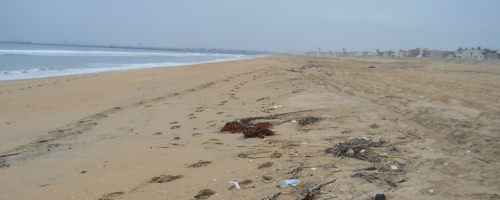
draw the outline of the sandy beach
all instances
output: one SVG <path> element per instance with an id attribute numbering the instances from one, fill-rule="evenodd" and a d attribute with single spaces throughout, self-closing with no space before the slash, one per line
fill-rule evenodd
<path id="1" fill-rule="evenodd" d="M 29 80 L 0 82 L 0 199 L 288 199 L 305 199 L 309 189 L 332 180 L 311 193 L 318 199 L 370 199 L 377 194 L 384 194 L 389 199 L 500 199 L 500 175 L 498 160 L 500 156 L 500 63 L 458 63 L 423 60 L 390 60 L 344 57 L 318 57 L 277 55 L 254 59 L 194 65 Z M 244 138 L 242 133 L 219 132 L 226 123 L 245 118 L 269 117 L 254 122 L 273 122 L 275 135 L 262 138 Z M 361 152 L 355 152 L 356 157 L 338 156 L 332 151 L 340 143 L 365 138 L 375 145 L 365 151 L 381 162 L 360 159 Z M 279 188 L 279 182 L 291 178 L 301 181 L 296 187 Z M 299 126 L 300 119 L 306 117 L 319 118 L 315 123 Z M 241 189 L 237 189 L 231 181 L 238 182 Z M 383 136 L 387 143 L 378 143 Z"/>

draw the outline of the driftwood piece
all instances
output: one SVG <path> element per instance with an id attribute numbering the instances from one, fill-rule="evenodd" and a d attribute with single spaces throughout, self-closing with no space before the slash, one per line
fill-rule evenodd
<path id="1" fill-rule="evenodd" d="M 279 193 L 278 193 L 274 195 L 273 196 L 270 200 L 275 200 L 279 197 L 278 196 L 282 194 L 280 191 Z"/>
<path id="2" fill-rule="evenodd" d="M 337 180 L 338 179 L 334 179 L 332 180 L 331 180 L 325 183 L 319 184 L 309 189 L 308 188 L 309 192 L 312 192 L 314 190 L 318 190 L 325 185 L 329 184 Z"/>

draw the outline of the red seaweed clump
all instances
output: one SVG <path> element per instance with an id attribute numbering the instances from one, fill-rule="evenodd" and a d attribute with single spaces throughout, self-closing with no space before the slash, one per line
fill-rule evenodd
<path id="1" fill-rule="evenodd" d="M 254 124 L 250 122 L 255 119 L 251 118 L 246 118 L 244 119 L 243 119 L 231 122 L 227 122 L 225 126 L 222 128 L 220 132 L 242 133 L 244 134 L 245 138 L 262 138 L 266 136 L 270 136 L 274 134 L 273 130 L 268 129 L 272 127 L 272 124 L 268 122 L 261 122 Z"/>

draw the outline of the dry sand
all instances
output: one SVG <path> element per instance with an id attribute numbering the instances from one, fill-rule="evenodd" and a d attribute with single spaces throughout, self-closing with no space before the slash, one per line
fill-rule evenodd
<path id="1" fill-rule="evenodd" d="M 303 199 L 308 188 L 333 179 L 337 181 L 322 187 L 319 199 L 364 199 L 383 193 L 390 199 L 500 199 L 500 176 L 498 160 L 500 155 L 500 67 L 492 65 L 475 65 L 397 60 L 373 60 L 354 58 L 289 56 L 273 56 L 263 58 L 228 62 L 32 80 L 0 82 L 0 199 L 197 199 L 269 199 L 280 192 L 276 199 Z M 389 171 L 378 173 L 362 169 L 379 165 L 354 158 L 338 157 L 325 153 L 326 149 L 346 140 L 371 136 L 375 141 L 384 136 L 392 147 L 376 148 L 380 153 L 396 157 L 394 165 L 406 171 L 403 176 Z M 242 134 L 218 133 L 226 123 L 239 118 L 265 116 L 295 111 L 305 111 L 281 116 L 272 122 L 280 122 L 272 130 L 277 133 L 273 137 L 244 139 Z M 319 117 L 330 114 L 335 119 L 325 119 L 315 124 L 302 127 L 288 121 L 307 116 Z M 361 177 L 350 177 L 358 172 L 371 173 L 390 181 L 405 178 L 395 187 L 377 178 L 371 183 Z M 299 187 L 277 188 L 279 181 L 296 176 L 301 181 Z M 229 181 L 239 181 L 242 189 L 235 189 Z M 304 168 L 295 175 L 288 173 L 300 166 Z M 283 106 L 269 111 L 275 105 Z"/>

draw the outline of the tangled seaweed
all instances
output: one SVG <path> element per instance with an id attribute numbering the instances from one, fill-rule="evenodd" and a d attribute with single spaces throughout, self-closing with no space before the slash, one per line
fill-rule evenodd
<path id="1" fill-rule="evenodd" d="M 299 119 L 298 125 L 301 126 L 305 126 L 314 124 L 322 120 L 321 118 L 313 117 L 309 116 L 307 117 L 303 117 Z"/>
<path id="2" fill-rule="evenodd" d="M 273 127 L 272 123 L 266 122 L 261 122 L 254 124 L 250 122 L 255 119 L 253 118 L 244 118 L 246 119 L 235 120 L 237 121 L 227 122 L 226 124 L 221 130 L 220 132 L 242 133 L 243 133 L 246 139 L 247 138 L 264 138 L 262 137 L 274 135 L 274 132 L 269 129 Z"/>

